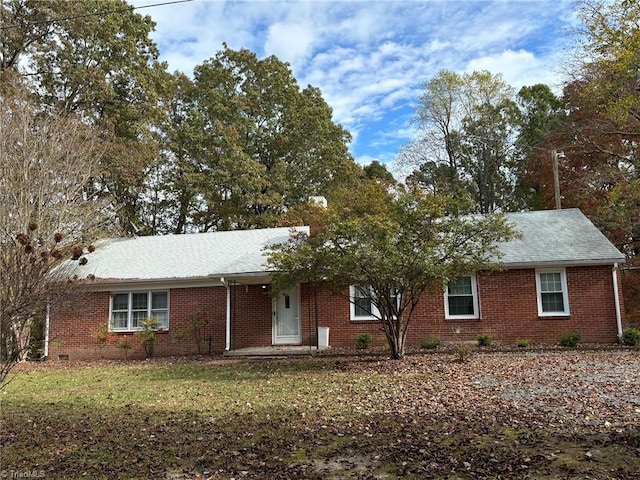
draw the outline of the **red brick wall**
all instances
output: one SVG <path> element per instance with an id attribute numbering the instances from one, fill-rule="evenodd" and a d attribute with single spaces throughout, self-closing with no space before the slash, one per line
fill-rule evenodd
<path id="1" fill-rule="evenodd" d="M 559 333 L 571 330 L 581 333 L 583 343 L 613 343 L 617 341 L 617 333 L 613 289 L 612 270 L 610 266 L 574 267 L 566 269 L 569 297 L 570 317 L 538 317 L 535 269 L 513 270 L 478 276 L 478 284 L 481 319 L 455 320 L 445 319 L 443 294 L 426 295 L 415 310 L 407 335 L 407 345 L 417 346 L 424 337 L 435 337 L 443 341 L 476 341 L 478 334 L 488 334 L 494 341 L 505 344 L 513 344 L 520 339 L 526 339 L 533 343 L 557 344 Z M 370 333 L 374 338 L 374 346 L 384 346 L 386 341 L 377 321 L 351 321 L 348 301 L 343 297 L 323 292 L 317 297 L 320 305 L 319 324 L 330 328 L 330 345 L 337 347 L 354 347 L 358 333 Z M 624 304 L 620 294 L 621 309 L 624 313 Z"/>
<path id="2" fill-rule="evenodd" d="M 209 341 L 213 352 L 220 352 L 224 349 L 226 321 L 226 291 L 224 287 L 170 288 L 169 301 L 169 331 L 156 334 L 155 356 L 192 355 L 199 353 L 194 330 L 194 316 L 200 313 L 205 323 L 201 331 L 201 352 L 207 355 L 209 351 Z M 108 321 L 111 292 L 96 292 L 87 294 L 82 306 L 76 306 L 72 309 L 51 312 L 49 358 L 58 359 L 60 355 L 68 355 L 69 359 L 90 358 L 125 358 L 125 350 L 118 348 L 118 342 L 127 341 L 133 346 L 126 354 L 130 358 L 145 358 L 144 350 L 136 334 L 113 332 L 105 348 L 98 347 L 94 334 L 100 324 Z"/>
<path id="3" fill-rule="evenodd" d="M 231 349 L 235 349 L 251 347 L 268 346 L 272 345 L 272 300 L 269 291 L 260 285 L 235 285 L 231 287 L 232 313 Z"/>
<path id="4" fill-rule="evenodd" d="M 582 342 L 614 343 L 617 337 L 611 266 L 567 268 L 570 317 L 538 317 L 534 269 L 514 270 L 478 276 L 478 285 L 481 319 L 467 320 L 445 320 L 443 294 L 426 295 L 415 311 L 407 336 L 407 346 L 419 345 L 422 338 L 432 336 L 444 341 L 475 341 L 479 334 L 488 334 L 498 343 L 511 344 L 522 338 L 534 343 L 555 344 L 561 331 L 574 330 L 582 334 Z M 224 287 L 171 288 L 169 331 L 157 334 L 156 356 L 195 355 L 198 351 L 192 325 L 192 315 L 199 310 L 205 319 L 203 353 L 221 353 L 225 347 L 227 291 Z M 100 324 L 108 321 L 110 292 L 89 293 L 81 305 L 68 310 L 52 312 L 49 357 L 56 360 L 59 355 L 68 355 L 70 359 L 87 358 L 125 358 L 125 352 L 117 347 L 118 340 L 129 340 L 133 347 L 128 353 L 129 358 L 144 358 L 144 351 L 135 334 L 114 333 L 106 348 L 98 348 L 93 334 Z M 345 297 L 334 295 L 327 291 L 314 291 L 308 284 L 300 287 L 300 320 L 303 345 L 316 345 L 316 325 L 330 328 L 330 345 L 336 347 L 353 347 L 358 334 L 367 332 L 374 336 L 374 345 L 383 346 L 386 342 L 377 321 L 350 321 L 350 304 Z M 272 345 L 272 299 L 267 290 L 260 285 L 236 285 L 230 287 L 232 315 L 231 349 Z M 624 313 L 624 305 L 620 294 L 621 309 Z"/>

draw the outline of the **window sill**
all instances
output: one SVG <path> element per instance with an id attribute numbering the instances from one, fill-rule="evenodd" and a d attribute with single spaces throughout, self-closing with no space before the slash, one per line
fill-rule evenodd
<path id="1" fill-rule="evenodd" d="M 111 334 L 126 334 L 126 335 L 138 333 L 145 331 L 142 329 L 136 329 L 134 330 L 109 330 L 110 335 Z M 169 329 L 167 328 L 163 328 L 165 329 L 155 330 L 155 333 L 160 334 L 165 334 L 169 333 Z"/>
<path id="2" fill-rule="evenodd" d="M 538 318 L 541 320 L 565 320 L 571 317 L 569 313 L 553 313 L 551 314 L 538 314 Z"/>
<path id="3" fill-rule="evenodd" d="M 445 320 L 450 321 L 460 321 L 458 320 L 467 321 L 480 321 L 481 319 L 480 317 L 474 316 L 445 316 Z"/>

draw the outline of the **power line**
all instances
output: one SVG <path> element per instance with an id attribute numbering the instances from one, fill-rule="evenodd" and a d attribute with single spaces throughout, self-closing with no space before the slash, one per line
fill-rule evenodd
<path id="1" fill-rule="evenodd" d="M 174 0 L 171 1 L 146 5 L 136 7 L 132 6 L 127 7 L 127 8 L 90 13 L 65 17 L 58 17 L 47 20 L 29 22 L 30 25 L 46 24 L 50 24 L 61 21 L 98 16 L 101 16 L 119 13 L 160 6 L 175 4 L 186 3 L 194 0 Z M 8 30 L 22 27 L 19 25 L 14 25 L 0 27 L 0 30 Z"/>

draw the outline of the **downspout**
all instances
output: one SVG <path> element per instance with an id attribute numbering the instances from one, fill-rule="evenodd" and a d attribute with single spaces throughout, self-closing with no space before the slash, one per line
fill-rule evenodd
<path id="1" fill-rule="evenodd" d="M 231 346 L 231 293 L 229 284 L 225 281 L 224 277 L 220 277 L 221 283 L 225 286 L 226 290 L 226 321 L 225 344 L 225 351 L 229 351 Z"/>
<path id="2" fill-rule="evenodd" d="M 616 315 L 616 320 L 618 340 L 621 341 L 623 332 L 622 331 L 621 310 L 620 306 L 619 295 L 618 276 L 617 274 L 619 270 L 618 263 L 614 263 L 612 271 L 613 279 L 613 284 L 614 300 Z"/>
<path id="3" fill-rule="evenodd" d="M 50 304 L 51 303 L 47 302 L 45 322 L 45 332 L 44 347 L 43 360 L 47 360 L 49 355 L 49 341 L 50 319 Z"/>
<path id="4" fill-rule="evenodd" d="M 319 328 L 318 309 L 318 305 L 317 292 L 315 284 L 313 282 L 312 287 L 313 291 L 315 316 L 316 338 L 316 352 L 319 352 Z"/>

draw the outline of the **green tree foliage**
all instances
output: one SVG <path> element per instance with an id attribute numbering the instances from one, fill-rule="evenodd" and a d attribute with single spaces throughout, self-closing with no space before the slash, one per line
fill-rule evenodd
<path id="1" fill-rule="evenodd" d="M 100 169 L 94 179 L 92 196 L 110 199 L 112 213 L 121 233 L 129 233 L 137 220 L 140 198 L 147 170 L 157 154 L 157 143 L 152 132 L 158 116 L 158 94 L 165 81 L 165 66 L 157 61 L 158 51 L 149 36 L 154 26 L 150 18 L 135 13 L 125 0 L 91 0 L 70 2 L 63 0 L 7 0 L 2 3 L 3 31 L 6 36 L 2 60 L 2 76 L 18 76 L 37 95 L 39 102 L 57 111 L 76 114 L 97 127 L 97 134 L 105 147 Z"/>
<path id="2" fill-rule="evenodd" d="M 348 297 L 348 285 L 370 286 L 362 289 L 380 313 L 378 318 L 391 348 L 391 357 L 397 359 L 403 357 L 406 332 L 416 307 L 424 292 L 440 292 L 447 281 L 469 272 L 499 268 L 497 242 L 510 239 L 513 233 L 502 215 L 471 216 L 445 215 L 450 211 L 456 211 L 451 199 L 398 189 L 394 192 L 376 180 L 362 183 L 356 190 L 346 190 L 336 197 L 326 210 L 320 210 L 316 231 L 310 237 L 300 236 L 291 242 L 275 247 L 270 254 L 269 264 L 275 270 L 273 281 L 275 290 L 299 283 L 309 282 L 332 289 L 336 293 Z"/>
<path id="3" fill-rule="evenodd" d="M 473 73 L 465 77 L 466 96 L 463 101 L 465 115 L 462 121 L 461 148 L 461 164 L 466 176 L 470 178 L 474 188 L 477 209 L 481 214 L 496 211 L 508 211 L 514 209 L 511 204 L 515 187 L 514 182 L 515 163 L 513 153 L 513 145 L 515 138 L 515 131 L 519 124 L 519 111 L 514 101 L 514 91 L 500 76 L 485 71 Z"/>
<path id="4" fill-rule="evenodd" d="M 419 99 L 419 104 L 414 121 L 418 131 L 418 138 L 402 148 L 401 162 L 414 166 L 414 171 L 407 182 L 414 187 L 434 192 L 448 191 L 469 199 L 468 208 L 472 211 L 485 213 L 512 208 L 513 191 L 515 187 L 513 146 L 515 139 L 515 130 L 519 124 L 519 110 L 515 104 L 513 89 L 499 76 L 485 71 L 468 74 L 458 74 L 444 70 L 424 85 L 424 92 Z"/>
<path id="5" fill-rule="evenodd" d="M 347 146 L 350 136 L 341 126 L 332 122 L 330 108 L 323 99 L 319 90 L 310 86 L 300 90 L 287 64 L 272 56 L 261 59 L 248 50 L 235 51 L 226 47 L 211 59 L 196 67 L 193 82 L 182 76 L 176 77 L 177 95 L 169 102 L 170 108 L 166 147 L 172 185 L 166 197 L 178 200 L 174 219 L 168 219 L 173 231 L 197 230 L 202 231 L 263 227 L 276 224 L 279 216 L 311 195 L 327 195 L 333 188 L 352 182 L 361 172 L 348 153 Z"/>
<path id="6" fill-rule="evenodd" d="M 566 116 L 562 99 L 557 97 L 547 85 L 541 84 L 536 85 L 522 87 L 517 96 L 517 102 L 520 109 L 521 120 L 516 145 L 516 152 L 518 163 L 516 171 L 517 179 L 514 202 L 522 208 L 541 209 L 545 204 L 543 197 L 548 199 L 547 205 L 552 205 L 554 194 L 552 172 L 550 160 L 551 156 L 550 150 L 561 148 L 555 144 L 559 140 L 551 134 L 565 126 Z"/>
<path id="7" fill-rule="evenodd" d="M 376 160 L 374 160 L 368 165 L 364 167 L 364 176 L 369 179 L 376 179 L 381 182 L 393 185 L 397 182 L 396 181 L 393 175 L 387 168 L 385 165 Z"/>

